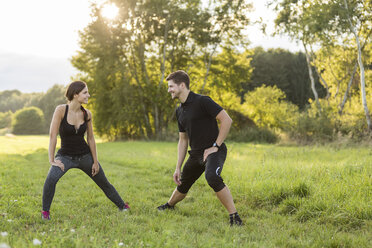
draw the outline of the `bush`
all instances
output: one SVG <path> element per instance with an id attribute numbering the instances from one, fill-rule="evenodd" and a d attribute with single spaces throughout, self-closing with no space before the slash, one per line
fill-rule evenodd
<path id="1" fill-rule="evenodd" d="M 316 142 L 329 141 L 333 140 L 334 134 L 334 130 L 332 125 L 330 119 L 323 115 L 319 117 L 311 117 L 306 113 L 302 113 L 295 128 L 291 133 L 291 137 L 302 143 L 311 142 Z"/>
<path id="2" fill-rule="evenodd" d="M 10 128 L 11 126 L 12 116 L 12 112 L 10 111 L 4 113 L 0 112 L 0 129 L 6 128 Z"/>
<path id="3" fill-rule="evenodd" d="M 228 140 L 238 142 L 248 142 L 267 143 L 276 143 L 279 139 L 277 135 L 268 129 L 263 128 L 251 127 L 245 127 L 247 128 L 240 129 L 232 128 L 227 138 Z"/>
<path id="4" fill-rule="evenodd" d="M 33 107 L 27 107 L 29 108 L 24 108 L 15 112 L 12 122 L 12 127 L 14 135 L 15 134 L 41 134 L 46 133 L 45 123 L 44 118 L 43 112 L 39 108 Z"/>
<path id="5" fill-rule="evenodd" d="M 310 106 L 304 111 L 298 115 L 297 122 L 295 126 L 289 131 L 290 136 L 295 139 L 300 143 L 315 142 L 325 142 L 332 141 L 335 136 L 335 129 L 336 125 L 334 120 L 336 119 L 334 109 L 330 108 L 325 101 L 320 101 L 321 105 L 321 112 L 317 107 L 315 102 L 312 102 Z"/>
<path id="6" fill-rule="evenodd" d="M 245 95 L 245 101 L 242 106 L 244 114 L 251 118 L 258 127 L 264 128 L 268 128 L 276 130 L 289 130 L 295 125 L 298 114 L 298 107 L 290 102 L 285 101 L 286 96 L 284 92 L 279 89 L 275 86 L 272 87 L 263 85 L 253 91 L 249 92 Z"/>

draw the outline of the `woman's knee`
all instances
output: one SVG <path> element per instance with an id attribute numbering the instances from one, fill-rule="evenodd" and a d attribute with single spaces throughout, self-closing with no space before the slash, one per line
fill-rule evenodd
<path id="1" fill-rule="evenodd" d="M 51 185 L 56 184 L 63 174 L 57 172 L 53 170 L 53 167 L 49 173 L 48 173 L 45 184 Z"/>

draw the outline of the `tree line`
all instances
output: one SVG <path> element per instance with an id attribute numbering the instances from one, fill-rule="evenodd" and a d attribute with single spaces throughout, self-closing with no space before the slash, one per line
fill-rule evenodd
<path id="1" fill-rule="evenodd" d="M 368 101 L 371 97 L 370 85 L 364 83 L 371 78 L 370 70 L 364 70 L 363 64 L 370 64 L 371 52 L 370 36 L 371 16 L 371 1 L 337 1 L 327 2 L 314 0 L 270 1 L 277 14 L 276 25 L 278 34 L 285 33 L 302 44 L 306 53 L 294 55 L 285 51 L 272 50 L 266 52 L 259 48 L 254 51 L 246 49 L 250 37 L 242 31 L 250 23 L 248 18 L 251 5 L 246 1 L 189 1 L 157 0 L 139 1 L 117 0 L 112 2 L 120 9 L 118 18 L 108 19 L 101 15 L 101 6 L 92 5 L 93 21 L 81 32 L 80 49 L 72 59 L 72 64 L 81 71 L 81 75 L 90 85 L 95 100 L 93 109 L 97 112 L 96 126 L 99 133 L 112 138 L 138 138 L 163 139 L 169 135 L 167 131 L 172 129 L 176 104 L 167 96 L 165 77 L 167 73 L 180 69 L 187 71 L 191 77 L 193 92 L 209 95 L 233 114 L 237 131 L 245 130 L 249 122 L 257 127 L 271 130 L 276 133 L 286 132 L 302 140 L 311 139 L 315 137 L 330 139 L 340 134 L 360 137 L 371 131 Z M 265 109 L 258 109 L 254 103 L 249 104 L 250 98 L 255 99 L 255 94 L 265 96 L 274 94 L 276 99 L 269 99 L 275 106 L 262 105 Z M 272 116 L 284 112 L 276 106 L 284 107 L 291 116 Z M 282 77 L 270 77 L 276 73 Z"/>
<path id="2" fill-rule="evenodd" d="M 250 23 L 248 18 L 251 6 L 247 1 L 235 0 L 228 1 L 126 0 L 111 0 L 119 9 L 119 16 L 113 20 L 101 16 L 102 6 L 92 4 L 93 21 L 80 33 L 80 48 L 71 60 L 73 66 L 81 72 L 75 77 L 86 81 L 92 96 L 90 106 L 95 116 L 95 128 L 98 133 L 111 139 L 166 139 L 177 132 L 174 113 L 177 104 L 168 96 L 165 78 L 168 73 L 180 69 L 187 71 L 191 78 L 191 89 L 197 93 L 209 95 L 227 110 L 234 120 L 234 126 L 230 136 L 243 141 L 257 140 L 276 141 L 279 134 L 286 134 L 300 141 L 331 140 L 339 136 L 361 138 L 371 135 L 370 114 L 372 94 L 371 77 L 372 46 L 370 41 L 372 8 L 370 1 L 339 0 L 335 1 L 301 0 L 291 1 L 283 0 L 269 1 L 276 14 L 276 34 L 286 34 L 304 46 L 304 52 L 293 53 L 280 49 L 265 50 L 261 48 L 247 49 L 250 36 L 242 31 Z"/>
<path id="3" fill-rule="evenodd" d="M 248 63 L 242 65 L 241 71 L 248 75 L 244 77 L 236 75 L 237 84 L 235 88 L 235 93 L 240 99 L 241 103 L 245 102 L 244 97 L 247 93 L 263 86 L 274 86 L 283 91 L 283 100 L 291 102 L 302 109 L 309 103 L 307 99 L 312 98 L 310 88 L 310 81 L 304 69 L 306 66 L 306 61 L 303 53 L 294 53 L 281 49 L 270 49 L 266 51 L 260 47 L 248 50 L 243 61 Z M 48 129 L 55 107 L 59 104 L 66 103 L 66 99 L 64 98 L 65 86 L 61 85 L 55 85 L 43 93 L 23 93 L 18 90 L 11 90 L 0 92 L 0 129 L 5 128 L 11 128 L 12 124 L 12 115 L 14 118 L 14 113 L 20 112 L 31 107 L 35 107 L 41 110 L 32 113 L 43 115 L 36 118 L 44 121 L 37 121 L 43 125 L 33 125 L 41 133 L 47 133 Z M 240 54 L 232 54 L 232 50 L 225 50 L 216 56 L 211 64 L 210 77 L 220 80 L 221 85 L 226 81 L 220 77 L 216 77 L 215 74 L 221 74 L 220 70 L 228 67 L 226 65 L 231 64 L 231 60 L 239 59 Z M 255 122 L 245 115 L 230 109 L 230 114 L 234 116 L 236 129 L 246 126 L 253 127 Z M 324 92 L 324 89 L 318 81 L 318 87 L 320 92 Z M 25 126 L 35 121 L 26 120 Z M 23 133 L 34 133 L 25 128 Z M 175 122 L 174 117 L 170 121 L 174 127 Z M 250 140 L 256 140 L 260 137 L 251 137 Z M 94 108 L 95 100 L 89 107 Z M 100 116 L 95 116 L 95 121 L 100 119 Z M 291 84 L 297 86 L 294 88 L 290 87 Z M 235 139 L 240 139 L 237 134 Z M 122 138 L 134 138 L 132 137 L 119 137 Z M 170 98 L 167 94 L 165 97 Z"/>
<path id="4" fill-rule="evenodd" d="M 15 134 L 44 134 L 48 133 L 51 120 L 56 106 L 67 102 L 64 96 L 65 86 L 61 85 L 54 85 L 44 93 L 23 93 L 18 90 L 8 90 L 0 92 L 0 133 L 11 132 Z"/>

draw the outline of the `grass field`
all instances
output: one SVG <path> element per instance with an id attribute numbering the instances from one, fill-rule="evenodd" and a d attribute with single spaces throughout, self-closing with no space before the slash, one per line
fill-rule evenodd
<path id="1" fill-rule="evenodd" d="M 175 211 L 158 212 L 155 207 L 166 202 L 175 186 L 172 180 L 176 159 L 176 143 L 156 142 L 115 142 L 98 144 L 99 159 L 108 178 L 131 208 L 131 212 L 119 212 L 94 183 L 80 170 L 71 170 L 59 181 L 51 211 L 52 221 L 44 221 L 40 219 L 42 187 L 49 168 L 47 152 L 48 136 L 26 136 L 8 137 L 0 136 L 0 247 L 32 247 L 35 239 L 41 242 L 41 247 L 372 247 L 372 151 L 370 147 L 308 146 L 304 147 L 232 143 L 228 144 L 229 153 L 222 174 L 235 199 L 236 205 L 245 223 L 243 227 L 229 227 L 228 216 L 203 177 L 194 185 L 186 199 L 177 206 Z"/>

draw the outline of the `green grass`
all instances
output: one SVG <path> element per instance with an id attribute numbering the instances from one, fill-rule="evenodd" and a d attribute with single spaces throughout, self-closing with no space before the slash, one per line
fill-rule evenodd
<path id="1" fill-rule="evenodd" d="M 34 238 L 40 240 L 43 247 L 372 247 L 372 152 L 370 147 L 349 147 L 309 146 L 305 147 L 228 143 L 228 157 L 222 174 L 233 195 L 238 209 L 245 223 L 243 227 L 229 227 L 227 214 L 202 176 L 194 186 L 186 199 L 177 206 L 174 212 L 158 212 L 155 207 L 167 201 L 175 186 L 172 179 L 177 153 L 176 143 L 156 142 L 115 142 L 98 144 L 98 156 L 108 178 L 131 208 L 131 212 L 119 212 L 94 183 L 80 170 L 71 170 L 59 181 L 51 211 L 52 221 L 46 222 L 40 219 L 42 187 L 49 168 L 47 151 L 48 136 L 0 137 L 0 232 L 8 232 L 7 236 L 0 236 L 0 247 L 3 242 L 11 247 L 31 247 Z"/>

